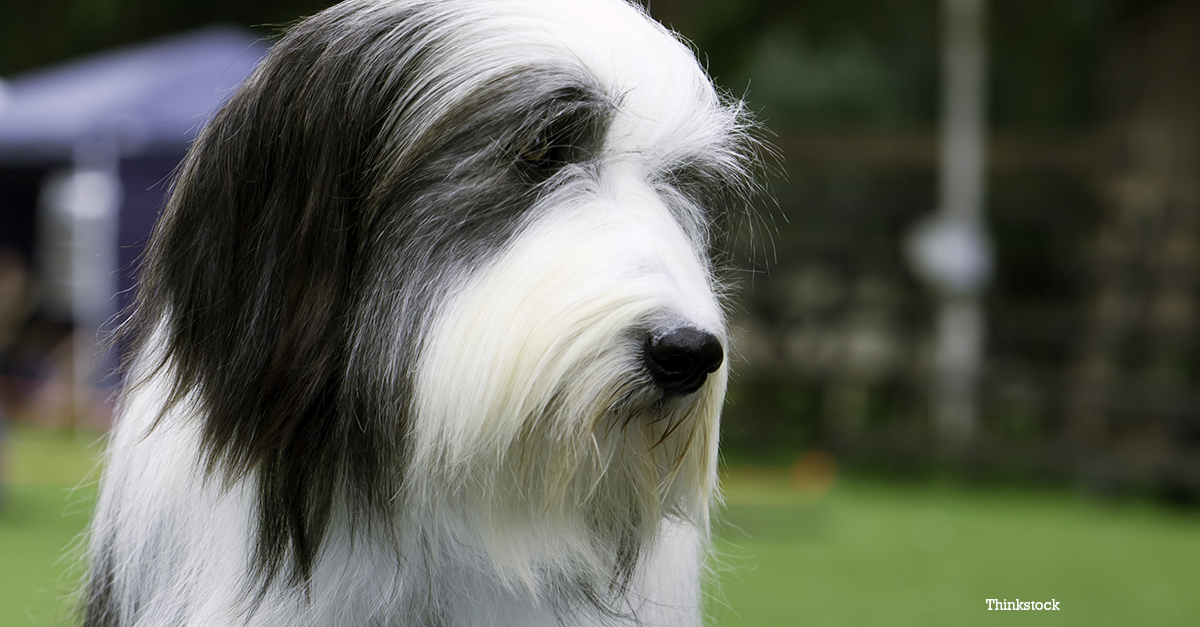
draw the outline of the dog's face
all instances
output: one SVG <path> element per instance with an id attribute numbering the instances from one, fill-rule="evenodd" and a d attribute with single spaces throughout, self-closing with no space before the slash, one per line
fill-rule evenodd
<path id="1" fill-rule="evenodd" d="M 498 545 L 523 557 L 587 558 L 598 533 L 615 543 L 650 534 L 666 512 L 704 525 L 715 482 L 717 423 L 727 378 L 727 336 L 713 267 L 724 198 L 707 190 L 741 186 L 740 119 L 720 99 L 690 51 L 631 7 L 619 2 L 571 2 L 552 9 L 533 2 L 509 4 L 495 20 L 483 20 L 454 47 L 453 65 L 489 66 L 483 75 L 504 77 L 491 87 L 474 76 L 489 105 L 471 113 L 490 118 L 499 106 L 509 116 L 480 149 L 494 160 L 479 168 L 497 177 L 516 176 L 532 192 L 504 246 L 456 278 L 450 296 L 439 303 L 415 363 L 413 466 L 433 473 L 430 478 L 410 480 L 421 502 L 461 520 L 477 520 Z M 519 534 L 549 524 L 561 533 Z"/>
<path id="2" fill-rule="evenodd" d="M 744 211 L 753 146 L 740 104 L 720 97 L 688 48 L 636 8 L 617 0 L 350 1 L 303 22 L 284 38 L 196 142 L 150 251 L 139 316 L 167 320 L 165 360 L 178 375 L 180 396 L 199 388 L 206 411 L 204 438 L 214 467 L 258 477 L 261 510 L 258 551 L 264 570 L 273 573 L 290 560 L 295 578 L 308 571 L 339 498 L 422 536 L 428 544 L 471 537 L 499 568 L 522 580 L 557 561 L 600 573 L 632 569 L 640 545 L 667 515 L 705 526 L 715 483 L 718 419 L 725 388 L 729 349 L 715 269 L 729 213 Z"/>

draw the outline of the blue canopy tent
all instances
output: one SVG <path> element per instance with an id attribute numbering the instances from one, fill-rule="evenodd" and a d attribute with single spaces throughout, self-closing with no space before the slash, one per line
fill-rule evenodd
<path id="1" fill-rule="evenodd" d="M 246 31 L 228 27 L 214 27 L 138 46 L 107 52 L 11 80 L 0 103 L 0 161 L 68 160 L 81 142 L 116 142 L 122 157 L 154 152 L 179 152 L 194 135 L 205 119 L 252 70 L 268 47 Z"/>
<path id="2" fill-rule="evenodd" d="M 228 27 L 214 27 L 137 46 L 108 52 L 12 79 L 0 96 L 0 169 L 25 174 L 9 178 L 26 179 L 64 167 L 114 167 L 120 180 L 120 244 L 124 252 L 118 267 L 127 268 L 133 261 L 128 246 L 138 247 L 156 218 L 165 188 L 164 182 L 205 120 L 249 73 L 265 53 L 267 45 L 247 31 Z M 33 233 L 27 233 L 28 242 L 13 241 L 19 230 L 32 228 L 33 221 L 27 216 L 37 209 L 28 204 L 29 192 L 0 196 L 0 232 L 8 233 L 0 242 L 31 253 Z M 19 201 L 25 206 L 10 205 L 6 198 Z"/>
<path id="3" fill-rule="evenodd" d="M 95 55 L 0 82 L 0 251 L 18 252 L 32 268 L 42 314 L 74 326 L 94 341 L 96 328 L 127 304 L 136 276 L 135 264 L 161 208 L 171 173 L 204 123 L 259 62 L 269 46 L 250 32 L 231 27 L 214 27 Z"/>

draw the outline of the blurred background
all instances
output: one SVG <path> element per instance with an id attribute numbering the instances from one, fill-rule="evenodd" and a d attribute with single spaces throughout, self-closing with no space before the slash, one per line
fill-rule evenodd
<path id="1" fill-rule="evenodd" d="M 715 80 L 734 97 L 745 96 L 779 157 L 769 175 L 773 200 L 755 208 L 754 236 L 738 238 L 733 263 L 740 289 L 733 317 L 738 352 L 723 429 L 728 505 L 720 529 L 713 615 L 720 625 L 986 624 L 998 620 L 984 600 L 1057 598 L 1067 609 L 1020 616 L 1031 624 L 1199 625 L 1200 465 L 1200 2 L 1172 0 L 653 0 L 650 13 L 692 41 Z M 23 624 L 48 621 L 63 567 L 48 562 L 86 521 L 89 487 L 64 496 L 83 477 L 110 418 L 117 350 L 98 348 L 136 283 L 137 261 L 178 161 L 208 114 L 249 71 L 284 25 L 329 3 L 309 0 L 151 2 L 144 0 L 3 0 L 0 28 L 0 423 L 2 484 L 8 484 L 0 518 L 0 623 L 7 593 Z"/>

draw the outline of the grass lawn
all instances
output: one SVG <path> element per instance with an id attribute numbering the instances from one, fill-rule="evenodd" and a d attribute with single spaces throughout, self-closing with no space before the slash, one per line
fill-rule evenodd
<path id="1" fill-rule="evenodd" d="M 67 600 L 79 573 L 65 555 L 87 523 L 94 498 L 94 490 L 89 487 L 74 489 L 82 484 L 93 468 L 97 447 L 92 439 L 65 436 L 60 434 L 19 429 L 11 431 L 4 457 L 7 466 L 0 510 L 0 627 L 32 625 L 41 626 L 69 624 L 71 602 Z"/>
<path id="2" fill-rule="evenodd" d="M 710 611 L 719 627 L 831 626 L 1058 625 L 1139 627 L 1200 625 L 1200 513 L 1176 512 L 1140 503 L 1102 504 L 1065 493 L 1010 489 L 973 490 L 953 485 L 898 485 L 856 480 L 839 481 L 829 492 L 795 487 L 782 470 L 736 467 L 725 479 L 727 506 L 718 527 L 718 576 Z M 64 597 L 70 589 L 69 561 L 60 557 L 85 524 L 94 493 L 89 489 L 70 490 L 89 472 L 94 445 L 68 437 L 18 429 L 10 440 L 9 482 L 0 516 L 0 626 L 62 624 L 69 615 Z M 1030 601 L 1058 600 L 1060 611 L 988 612 L 987 598 Z"/>
<path id="3" fill-rule="evenodd" d="M 726 479 L 727 507 L 718 535 L 721 582 L 712 613 L 720 626 L 905 626 L 1026 625 L 1142 627 L 1200 625 L 1200 513 L 1172 511 L 1142 503 L 1102 503 L 1065 493 L 1011 489 L 972 490 L 951 485 L 899 485 L 847 480 L 822 497 L 801 495 L 789 482 L 784 472 L 734 468 Z M 987 611 L 986 598 L 1029 601 L 1058 600 L 1059 611 Z"/>

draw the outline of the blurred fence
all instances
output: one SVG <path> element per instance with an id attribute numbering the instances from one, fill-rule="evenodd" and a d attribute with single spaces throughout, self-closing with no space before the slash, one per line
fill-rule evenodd
<path id="1" fill-rule="evenodd" d="M 798 448 L 831 448 L 846 457 L 902 466 L 943 459 L 990 472 L 1078 477 L 1100 490 L 1151 489 L 1189 501 L 1200 494 L 1200 206 L 1200 5 L 1182 1 L 1105 6 L 1107 20 L 1095 18 L 1094 44 L 1078 67 L 1094 76 L 1087 116 L 1035 129 L 1013 123 L 989 137 L 986 221 L 995 254 L 995 271 L 985 297 L 987 339 L 978 402 L 979 430 L 965 449 L 948 452 L 939 446 L 932 412 L 936 298 L 915 279 L 903 249 L 905 232 L 937 204 L 937 134 L 890 125 L 831 129 L 799 124 L 776 139 L 790 176 L 774 183 L 783 216 L 774 220 L 778 232 L 766 250 L 771 272 L 746 274 L 743 309 L 736 316 L 742 359 L 727 414 L 726 441 L 734 451 L 785 455 Z M 992 72 L 1013 77 L 1002 38 Z M 1005 7 L 995 4 L 991 31 L 1002 31 Z"/>

